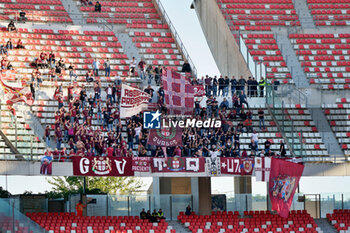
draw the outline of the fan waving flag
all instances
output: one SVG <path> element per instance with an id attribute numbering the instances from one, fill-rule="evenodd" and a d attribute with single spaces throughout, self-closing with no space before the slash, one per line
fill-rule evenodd
<path id="1" fill-rule="evenodd" d="M 125 118 L 130 117 L 136 115 L 147 108 L 149 101 L 151 96 L 147 93 L 137 88 L 131 87 L 127 85 L 122 84 L 121 96 L 120 107 L 120 116 L 121 118 Z"/>
<path id="2" fill-rule="evenodd" d="M 164 89 L 165 97 L 165 104 L 168 109 L 170 114 L 193 115 L 194 99 L 194 89 L 190 82 L 185 77 L 178 73 L 168 68 L 164 75 L 163 73 L 162 81 Z"/>
<path id="3" fill-rule="evenodd" d="M 269 194 L 273 211 L 277 211 L 281 217 L 288 217 L 289 212 L 293 199 L 295 192 L 304 169 L 304 165 L 286 161 L 281 159 L 271 158 L 271 168 L 269 182 Z"/>
<path id="4" fill-rule="evenodd" d="M 32 94 L 29 88 L 27 87 L 22 87 L 22 85 L 18 87 L 12 86 L 9 85 L 4 82 L 3 77 L 4 76 L 0 75 L 0 82 L 4 93 L 4 97 L 7 105 L 12 105 L 19 102 L 24 102 L 29 105 L 33 105 L 34 101 Z"/>

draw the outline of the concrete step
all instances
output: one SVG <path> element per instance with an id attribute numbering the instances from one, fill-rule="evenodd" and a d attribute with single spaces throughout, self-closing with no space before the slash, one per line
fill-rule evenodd
<path id="1" fill-rule="evenodd" d="M 321 232 L 326 233 L 337 233 L 337 231 L 330 223 L 327 219 L 315 219 L 315 223 L 317 224 L 320 229 L 318 232 L 321 233 Z"/>
<path id="2" fill-rule="evenodd" d="M 177 231 L 175 232 L 177 233 L 191 233 L 191 231 L 179 222 L 177 221 L 167 221 L 169 225 L 170 226 Z"/>

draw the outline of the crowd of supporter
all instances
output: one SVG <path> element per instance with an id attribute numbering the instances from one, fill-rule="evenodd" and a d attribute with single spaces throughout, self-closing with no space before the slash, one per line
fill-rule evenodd
<path id="1" fill-rule="evenodd" d="M 121 94 L 121 79 L 119 75 L 103 89 L 101 83 L 97 77 L 102 76 L 110 77 L 111 69 L 110 59 L 100 60 L 95 58 L 92 63 L 92 69 L 86 71 L 85 81 L 90 85 L 78 87 L 76 82 L 78 77 L 74 64 L 66 64 L 64 58 L 57 58 L 53 51 L 42 51 L 33 63 L 34 67 L 30 87 L 35 99 L 35 88 L 40 86 L 43 81 L 42 75 L 45 71 L 50 81 L 57 81 L 63 77 L 69 75 L 70 79 L 67 96 L 64 96 L 62 84 L 57 87 L 54 97 L 58 103 L 58 108 L 54 115 L 55 121 L 53 127 L 55 137 L 51 137 L 49 125 L 45 130 L 46 144 L 56 143 L 56 150 L 45 152 L 51 154 L 62 162 L 72 156 L 151 156 L 155 157 L 170 156 L 201 157 L 210 157 L 214 158 L 218 156 L 233 157 L 244 156 L 273 156 L 278 155 L 285 156 L 286 152 L 284 144 L 280 141 L 280 151 L 271 151 L 271 140 L 266 140 L 263 145 L 259 145 L 259 132 L 266 132 L 263 109 L 258 109 L 258 115 L 254 115 L 250 110 L 247 98 L 264 96 L 264 88 L 269 84 L 264 78 L 259 81 L 252 77 L 245 79 L 242 75 L 240 78 L 224 76 L 215 77 L 190 78 L 193 85 L 203 85 L 205 89 L 205 96 L 195 98 L 193 117 L 204 120 L 210 118 L 220 119 L 223 127 L 203 129 L 189 128 L 183 129 L 182 135 L 183 147 L 163 147 L 151 146 L 147 143 L 149 131 L 143 128 L 142 113 L 125 120 L 125 124 L 121 122 L 118 108 Z M 154 102 L 159 110 L 164 114 L 168 111 L 164 102 L 164 92 L 161 79 L 165 66 L 153 66 L 142 60 L 138 61 L 133 57 L 130 63 L 128 77 L 138 75 L 143 81 L 144 91 L 150 94 L 150 102 Z M 14 48 L 10 38 L 6 45 L 1 46 L 2 59 L 1 64 L 1 69 L 8 69 L 7 51 Z M 241 133 L 248 133 L 251 137 L 251 142 L 248 149 L 243 149 L 240 140 Z M 182 72 L 188 73 L 192 71 L 189 63 L 185 61 L 182 68 Z M 253 118 L 259 121 L 259 127 L 253 127 Z M 16 48 L 24 48 L 23 43 L 19 39 Z M 100 71 L 100 64 L 103 64 L 104 72 Z M 203 106 L 203 98 L 206 98 L 205 105 Z M 12 26 L 10 22 L 9 30 L 13 30 Z M 74 92 L 74 88 L 78 88 L 79 92 Z"/>
<path id="2" fill-rule="evenodd" d="M 120 118 L 118 107 L 120 96 L 120 82 L 115 82 L 102 90 L 100 81 L 94 81 L 94 94 L 87 95 L 86 87 L 82 87 L 79 95 L 73 95 L 72 85 L 68 87 L 67 107 L 64 107 L 64 98 L 61 85 L 55 91 L 59 106 L 55 114 L 55 125 L 54 123 L 56 147 L 58 151 L 62 149 L 63 153 L 53 152 L 54 157 L 68 158 L 70 156 L 123 156 L 127 157 L 140 156 L 165 157 L 163 156 L 208 157 L 214 158 L 220 156 L 226 157 L 271 156 L 286 156 L 286 151 L 284 143 L 280 141 L 280 151 L 271 151 L 271 140 L 266 140 L 263 145 L 259 145 L 259 132 L 266 132 L 264 110 L 259 108 L 257 116 L 253 114 L 249 107 L 244 89 L 239 89 L 239 94 L 233 93 L 231 104 L 225 96 L 220 102 L 208 91 L 209 96 L 206 101 L 206 107 L 201 106 L 203 96 L 195 99 L 194 113 L 196 118 L 204 120 L 210 118 L 220 119 L 223 127 L 206 129 L 192 128 L 183 129 L 182 135 L 183 147 L 163 147 L 151 146 L 147 143 L 149 131 L 143 128 L 143 115 L 139 114 L 125 120 L 124 129 Z M 144 90 L 152 96 L 151 100 L 156 100 L 158 108 L 165 114 L 167 110 L 164 101 L 164 90 L 161 84 L 156 92 L 149 84 Z M 243 132 L 251 135 L 251 142 L 248 149 L 243 149 L 239 138 Z M 45 139 L 50 143 L 50 130 L 48 126 Z M 259 127 L 253 127 L 253 117 L 259 121 Z M 101 101 L 102 91 L 105 91 L 106 101 Z M 63 142 L 67 147 L 61 148 Z M 121 136 L 124 131 L 126 136 Z"/>

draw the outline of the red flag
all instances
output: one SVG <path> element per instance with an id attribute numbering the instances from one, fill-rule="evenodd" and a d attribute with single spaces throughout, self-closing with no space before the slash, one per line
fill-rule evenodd
<path id="1" fill-rule="evenodd" d="M 272 206 L 272 210 L 278 212 L 280 216 L 285 218 L 288 217 L 289 212 L 293 199 L 295 192 L 304 169 L 304 165 L 286 161 L 281 159 L 271 158 L 271 167 L 269 183 L 269 194 Z"/>
<path id="2" fill-rule="evenodd" d="M 24 102 L 29 105 L 33 105 L 34 101 L 32 94 L 29 88 L 20 86 L 21 87 L 16 87 L 10 86 L 3 81 L 4 76 L 2 75 L 0 75 L 0 79 L 1 85 L 3 89 L 5 95 L 4 95 L 6 102 L 8 105 L 12 105 L 19 102 Z"/>
<path id="3" fill-rule="evenodd" d="M 194 89 L 190 82 L 186 78 L 180 74 L 169 69 L 166 72 L 166 76 L 163 74 L 162 80 L 164 89 L 166 106 L 169 110 L 171 114 L 181 114 L 190 115 L 193 113 L 194 101 Z"/>

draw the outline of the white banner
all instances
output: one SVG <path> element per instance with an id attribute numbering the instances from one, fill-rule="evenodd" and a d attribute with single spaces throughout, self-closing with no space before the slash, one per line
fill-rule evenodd
<path id="1" fill-rule="evenodd" d="M 135 88 L 122 84 L 121 96 L 120 105 L 120 116 L 121 118 L 125 118 L 133 116 L 139 113 L 145 108 L 147 107 L 149 102 L 150 96 L 149 94 L 137 88 Z"/>
<path id="2" fill-rule="evenodd" d="M 262 181 L 267 182 L 269 181 L 271 166 L 271 159 L 270 157 L 266 157 L 260 158 L 261 157 L 256 157 L 255 159 L 254 172 L 255 170 L 256 181 Z"/>

